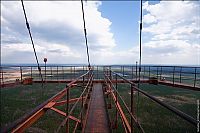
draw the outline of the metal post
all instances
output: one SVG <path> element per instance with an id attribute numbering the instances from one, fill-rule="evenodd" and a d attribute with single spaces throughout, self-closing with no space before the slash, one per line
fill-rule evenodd
<path id="1" fill-rule="evenodd" d="M 66 133 L 69 133 L 69 117 L 68 119 L 69 111 L 69 88 L 67 88 L 69 86 L 66 86 L 67 89 L 66 90 L 66 97 L 67 101 L 66 106 L 66 119 L 67 117 L 66 124 Z"/>
<path id="2" fill-rule="evenodd" d="M 145 65 L 144 68 L 143 78 L 144 80 L 145 74 Z"/>
<path id="3" fill-rule="evenodd" d="M 51 81 L 53 76 L 52 73 L 52 65 L 51 67 Z"/>
<path id="4" fill-rule="evenodd" d="M 180 84 L 182 81 L 182 66 L 180 69 Z"/>
<path id="5" fill-rule="evenodd" d="M 196 87 L 196 75 L 197 71 L 196 73 L 197 69 L 196 71 L 197 68 L 195 66 L 195 76 L 194 83 L 194 87 Z"/>
<path id="6" fill-rule="evenodd" d="M 4 79 L 3 72 L 3 68 L 1 68 L 1 72 L 2 80 L 1 78 L 2 83 L 1 83 L 3 87 L 4 85 Z"/>
<path id="7" fill-rule="evenodd" d="M 158 78 L 158 65 L 157 67 L 157 80 Z"/>
<path id="8" fill-rule="evenodd" d="M 123 72 L 123 68 L 122 67 L 124 66 L 121 66 L 121 75 Z"/>
<path id="9" fill-rule="evenodd" d="M 133 65 L 132 68 L 132 73 L 131 71 L 132 75 L 132 81 L 133 79 Z"/>
<path id="10" fill-rule="evenodd" d="M 112 77 L 111 70 L 111 66 L 108 68 L 110 68 L 109 73 L 110 79 L 112 79 L 111 75 Z"/>
<path id="11" fill-rule="evenodd" d="M 124 65 L 123 67 L 123 77 L 124 75 Z"/>
<path id="12" fill-rule="evenodd" d="M 46 66 L 47 58 L 44 58 L 45 66 L 45 83 L 46 81 Z"/>
<path id="13" fill-rule="evenodd" d="M 83 115 L 84 103 L 83 96 L 82 94 L 81 107 L 81 111 L 82 109 L 81 114 L 81 128 L 83 125 L 83 117 L 84 113 Z M 85 87 L 85 77 L 83 75 L 83 82 L 82 93 Z"/>
<path id="14" fill-rule="evenodd" d="M 70 73 L 71 81 L 73 79 L 72 72 L 72 66 L 70 66 Z"/>
<path id="15" fill-rule="evenodd" d="M 136 60 L 136 82 L 137 80 L 137 66 L 138 62 Z"/>
<path id="16" fill-rule="evenodd" d="M 64 80 L 64 72 L 63 65 L 62 68 L 63 78 Z"/>
<path id="17" fill-rule="evenodd" d="M 161 68 L 160 79 L 161 81 L 162 75 L 162 65 Z"/>
<path id="18" fill-rule="evenodd" d="M 31 67 L 31 79 L 32 77 L 32 65 Z"/>
<path id="19" fill-rule="evenodd" d="M 58 80 L 58 65 L 57 67 L 57 82 Z"/>
<path id="20" fill-rule="evenodd" d="M 23 82 L 22 79 L 23 81 L 22 69 L 22 67 L 20 67 L 21 80 L 21 84 Z"/>
<path id="21" fill-rule="evenodd" d="M 133 92 L 134 94 L 134 89 L 132 83 L 131 86 L 131 112 L 134 117 L 134 107 L 133 103 L 134 102 L 133 99 L 134 101 L 133 97 L 134 99 L 134 95 Z M 133 133 L 133 123 L 134 121 L 132 117 L 131 118 L 131 133 Z"/>
<path id="22" fill-rule="evenodd" d="M 175 65 L 173 68 L 173 86 L 174 84 L 174 77 Z"/>
<path id="23" fill-rule="evenodd" d="M 73 76 L 74 74 L 74 80 L 76 76 L 75 75 L 75 67 L 74 65 Z"/>
<path id="24" fill-rule="evenodd" d="M 46 61 L 45 63 L 45 83 L 46 81 Z"/>
<path id="25" fill-rule="evenodd" d="M 150 70 L 151 70 L 149 65 L 149 81 L 150 79 Z"/>
<path id="26" fill-rule="evenodd" d="M 117 78 L 117 73 L 115 78 L 116 80 L 115 88 L 116 88 L 115 94 L 116 98 L 116 102 L 115 100 L 117 106 L 118 101 L 118 97 L 117 93 L 118 89 Z M 116 107 L 115 120 L 115 127 L 117 130 L 118 126 L 118 111 Z"/>
<path id="27" fill-rule="evenodd" d="M 98 66 L 97 67 L 97 79 L 99 79 L 99 73 L 98 75 L 99 71 Z"/>

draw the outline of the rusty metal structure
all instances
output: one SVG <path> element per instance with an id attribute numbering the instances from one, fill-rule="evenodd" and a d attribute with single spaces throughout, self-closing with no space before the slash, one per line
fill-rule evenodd
<path id="1" fill-rule="evenodd" d="M 136 108 L 136 101 L 134 101 L 134 92 L 137 92 L 147 97 L 151 100 L 167 109 L 192 125 L 197 126 L 198 121 L 194 118 L 177 109 L 176 108 L 165 103 L 137 87 L 138 79 L 138 66 L 93 66 L 91 70 L 87 70 L 87 66 L 47 66 L 46 69 L 42 66 L 41 72 L 46 74 L 46 79 L 45 83 L 66 83 L 66 87 L 55 95 L 37 107 L 35 109 L 2 130 L 4 132 L 10 131 L 13 132 L 23 132 L 41 117 L 49 110 L 52 110 L 64 117 L 63 121 L 56 130 L 58 132 L 64 127 L 66 132 L 76 132 L 77 130 L 83 132 L 91 132 L 95 130 L 105 132 L 112 132 L 112 130 L 117 130 L 118 126 L 118 121 L 120 120 L 125 132 L 131 133 L 136 129 L 141 132 L 145 132 L 138 118 Z M 160 84 L 198 91 L 200 90 L 199 78 L 200 72 L 200 67 L 157 66 L 143 66 L 141 73 L 142 78 L 140 83 Z M 10 85 L 19 85 L 24 80 L 28 78 L 32 78 L 34 83 L 40 83 L 45 81 L 39 80 L 39 74 L 36 70 L 35 66 L 9 66 L 5 67 L 1 67 L 1 87 L 6 87 Z M 131 106 L 129 107 L 120 94 L 118 90 L 118 83 L 126 83 L 130 85 L 131 98 L 130 102 Z M 19 77 L 20 81 L 4 81 L 6 74 L 13 69 L 19 69 L 20 76 Z M 80 97 L 70 98 L 70 90 L 77 89 L 81 90 Z M 110 119 L 109 115 L 106 111 L 113 107 L 116 108 L 114 121 Z M 186 83 L 184 78 L 187 73 L 193 81 L 190 85 Z M 79 108 L 79 113 L 78 117 L 73 116 L 73 113 L 76 108 Z M 163 78 L 166 73 L 171 74 L 172 78 L 170 78 L 163 80 Z M 65 111 L 59 110 L 57 106 L 65 106 Z M 97 124 L 91 125 L 92 121 L 97 121 Z M 97 95 L 99 96 L 98 100 L 94 100 Z M 70 126 L 71 121 L 76 123 Z M 105 123 L 102 125 L 98 125 L 98 123 Z M 53 76 L 48 77 L 49 73 Z M 172 71 L 168 71 L 170 67 Z M 190 72 L 193 68 L 194 72 Z M 97 116 L 98 112 L 102 112 Z M 179 69 L 183 71 L 176 71 Z M 101 101 L 105 101 L 105 103 Z M 101 105 L 105 104 L 105 106 Z"/>
<path id="2" fill-rule="evenodd" d="M 88 60 L 88 66 L 46 66 L 47 58 L 44 58 L 45 66 L 40 66 L 34 45 L 34 44 L 23 1 L 21 0 L 25 21 L 33 48 L 37 64 L 37 66 L 1 66 L 1 90 L 5 87 L 24 84 L 41 83 L 42 85 L 48 83 L 66 83 L 65 88 L 53 96 L 19 119 L 1 129 L 1 132 L 6 132 L 19 133 L 24 132 L 50 110 L 54 111 L 64 118 L 55 131 L 59 132 L 64 128 L 64 132 L 68 133 L 83 132 L 100 132 L 102 133 L 115 132 L 118 128 L 120 120 L 123 128 L 123 132 L 128 133 L 134 133 L 136 130 L 143 133 L 145 132 L 139 119 L 138 112 L 138 107 L 134 98 L 134 93 L 140 94 L 144 96 L 175 114 L 195 127 L 199 124 L 199 121 L 189 115 L 166 103 L 165 103 L 152 95 L 139 88 L 140 83 L 147 83 L 157 85 L 159 84 L 197 91 L 200 91 L 200 67 L 169 66 L 141 66 L 141 51 L 142 15 L 142 0 L 141 0 L 140 37 L 140 55 L 139 66 L 114 66 L 91 66 L 90 62 L 86 28 L 84 13 L 83 1 L 81 0 L 83 18 L 85 41 Z M 128 106 L 118 90 L 119 83 L 125 83 L 129 85 L 131 94 L 130 99 L 131 106 Z M 81 91 L 80 95 L 77 97 L 71 97 L 70 93 L 73 89 L 77 89 Z M 110 114 L 107 111 L 112 108 L 116 109 L 114 113 Z M 78 114 L 76 117 L 74 113 L 77 108 L 78 110 Z M 18 72 L 18 76 L 10 74 Z M 59 109 L 59 107 L 64 106 L 64 110 Z M 114 114 L 114 119 L 110 116 Z"/>

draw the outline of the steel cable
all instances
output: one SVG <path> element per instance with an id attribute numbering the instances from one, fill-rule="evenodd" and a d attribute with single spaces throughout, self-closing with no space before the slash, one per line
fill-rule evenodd
<path id="1" fill-rule="evenodd" d="M 83 4 L 83 0 L 81 0 L 82 12 L 83 19 L 84 29 L 85 42 L 87 54 L 88 66 L 89 70 L 90 68 L 90 57 L 89 53 L 88 42 L 87 35 L 86 26 L 85 17 Z"/>
<path id="2" fill-rule="evenodd" d="M 35 47 L 33 39 L 30 28 L 30 25 L 29 25 L 26 13 L 25 8 L 23 1 L 24 0 L 21 0 L 21 2 L 22 6 L 25 19 L 26 23 L 26 27 L 27 27 L 30 38 L 32 44 L 35 57 L 38 68 L 39 74 L 41 78 L 42 82 L 42 87 L 43 85 L 43 77 L 41 71 L 41 70 L 38 59 Z"/>

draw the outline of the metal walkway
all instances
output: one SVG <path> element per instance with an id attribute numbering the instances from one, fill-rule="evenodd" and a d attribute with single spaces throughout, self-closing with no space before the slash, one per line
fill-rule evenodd
<path id="1" fill-rule="evenodd" d="M 102 86 L 102 84 L 98 83 L 96 84 L 94 84 L 91 99 L 91 103 L 88 117 L 85 130 L 86 133 L 109 133 L 110 131 L 108 123 L 107 115 L 106 110 L 103 93 Z"/>

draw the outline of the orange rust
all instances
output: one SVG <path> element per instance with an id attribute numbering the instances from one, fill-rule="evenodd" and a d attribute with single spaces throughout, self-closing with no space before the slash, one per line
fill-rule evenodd
<path id="1" fill-rule="evenodd" d="M 43 108 L 50 108 L 54 106 L 56 102 L 50 102 Z"/>
<path id="2" fill-rule="evenodd" d="M 131 127 L 122 109 L 118 101 L 117 103 L 115 102 L 114 102 L 121 117 L 123 122 L 124 122 L 125 125 L 129 133 L 130 131 L 131 133 Z M 112 91 L 111 93 L 114 101 L 116 101 L 116 97 L 114 93 Z"/>
<path id="3" fill-rule="evenodd" d="M 33 123 L 39 119 L 42 115 L 45 115 L 43 114 L 47 111 L 43 108 L 41 109 L 35 113 L 35 114 L 30 117 L 25 121 L 21 124 L 15 129 L 12 131 L 10 132 L 14 133 L 17 133 L 24 132 L 26 128 L 30 127 Z"/>
<path id="4" fill-rule="evenodd" d="M 64 116 L 66 116 L 66 113 L 60 110 L 53 107 L 50 108 L 50 109 Z"/>
<path id="5" fill-rule="evenodd" d="M 85 126 L 83 126 L 83 128 L 82 132 L 97 132 L 106 133 L 110 132 L 110 128 L 109 128 L 107 116 L 106 112 L 104 99 L 103 94 L 103 90 L 101 84 L 94 84 L 91 99 L 90 108 L 88 112 L 88 118 L 86 122 Z"/>
<path id="6" fill-rule="evenodd" d="M 67 100 L 62 100 L 64 101 L 60 101 L 56 102 L 54 106 L 59 106 L 67 103 Z M 75 101 L 79 100 L 79 98 L 73 98 L 75 99 L 71 99 L 70 98 L 69 103 L 77 102 Z M 86 98 L 84 97 L 83 97 L 84 100 Z M 82 99 L 82 98 L 81 98 L 81 99 Z"/>

